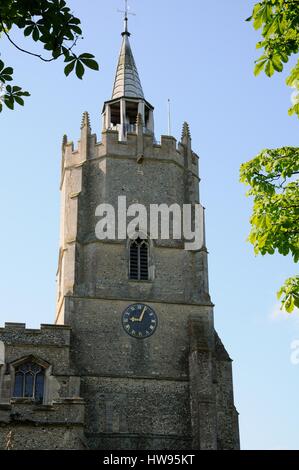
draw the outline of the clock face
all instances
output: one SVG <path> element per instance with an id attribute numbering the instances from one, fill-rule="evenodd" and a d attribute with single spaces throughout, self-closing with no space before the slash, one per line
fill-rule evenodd
<path id="1" fill-rule="evenodd" d="M 153 309 L 147 305 L 141 304 L 136 304 L 128 306 L 122 315 L 122 323 L 125 331 L 131 336 L 138 339 L 142 339 L 147 338 L 152 335 L 155 331 L 157 327 L 158 321 L 157 316 Z"/>

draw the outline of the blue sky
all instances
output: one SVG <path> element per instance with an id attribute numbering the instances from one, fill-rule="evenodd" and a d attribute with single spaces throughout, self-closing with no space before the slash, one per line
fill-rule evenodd
<path id="1" fill-rule="evenodd" d="M 179 140 L 183 121 L 188 120 L 191 129 L 194 149 L 201 157 L 201 199 L 207 211 L 207 241 L 209 250 L 210 288 L 215 307 L 215 325 L 234 361 L 235 400 L 239 413 L 242 449 L 299 449 L 298 409 L 299 367 L 290 362 L 292 340 L 299 340 L 299 315 L 274 315 L 278 311 L 275 293 L 286 277 L 294 274 L 297 268 L 290 259 L 279 256 L 255 257 L 251 246 L 246 241 L 252 202 L 245 197 L 245 188 L 237 181 L 240 164 L 256 155 L 263 148 L 298 144 L 298 122 L 287 114 L 292 91 L 284 85 L 285 73 L 272 77 L 253 77 L 253 62 L 259 52 L 255 50 L 258 35 L 245 20 L 250 14 L 254 1 L 219 0 L 149 1 L 131 0 L 131 7 L 138 15 L 130 18 L 131 42 L 146 97 L 155 107 L 156 137 L 167 132 L 167 99 L 172 101 L 172 132 Z M 100 63 L 100 72 L 88 72 L 82 82 L 72 77 L 64 78 L 62 62 L 46 64 L 12 49 L 6 41 L 1 39 L 1 59 L 15 68 L 15 82 L 32 93 L 25 106 L 13 112 L 6 110 L 0 115 L 0 143 L 2 179 L 0 189 L 1 226 L 0 237 L 1 255 L 0 288 L 1 297 L 0 324 L 9 321 L 25 322 L 31 327 L 53 322 L 55 307 L 55 278 L 58 251 L 60 154 L 61 142 L 64 132 L 76 142 L 79 137 L 82 112 L 86 110 L 90 112 L 92 128 L 100 136 L 102 103 L 110 98 L 121 39 L 122 19 L 116 9 L 123 8 L 123 1 L 70 0 L 70 4 L 83 23 L 84 39 L 77 48 L 82 52 L 94 52 Z M 14 36 L 21 45 L 31 47 L 16 31 Z"/>

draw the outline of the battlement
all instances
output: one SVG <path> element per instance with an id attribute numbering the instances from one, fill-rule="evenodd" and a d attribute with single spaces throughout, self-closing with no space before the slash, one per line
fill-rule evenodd
<path id="1" fill-rule="evenodd" d="M 88 135 L 87 149 L 83 150 L 82 139 L 78 141 L 78 146 L 75 150 L 73 142 L 69 142 L 65 144 L 64 163 L 64 168 L 79 167 L 87 160 L 91 160 L 101 158 L 108 156 L 112 158 L 115 157 L 137 158 L 140 154 L 146 159 L 167 160 L 184 167 L 184 159 L 185 149 L 184 145 L 172 136 L 162 135 L 159 143 L 155 140 L 153 134 L 145 133 L 141 135 L 137 133 L 127 133 L 127 141 L 120 141 L 118 131 L 114 130 L 105 130 L 102 134 L 102 139 L 99 143 L 95 134 Z M 192 171 L 197 174 L 199 156 L 191 150 L 192 156 Z"/>

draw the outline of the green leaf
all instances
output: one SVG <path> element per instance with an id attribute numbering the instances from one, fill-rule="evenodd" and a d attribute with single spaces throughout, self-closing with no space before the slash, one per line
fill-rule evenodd
<path id="1" fill-rule="evenodd" d="M 261 61 L 256 64 L 254 71 L 254 75 L 256 76 L 260 74 L 260 72 L 264 69 L 266 62 L 267 64 L 267 59 L 265 59 Z"/>
<path id="2" fill-rule="evenodd" d="M 274 74 L 275 70 L 272 62 L 270 59 L 267 62 L 267 63 L 265 67 L 265 72 L 268 77 L 270 77 Z"/>
<path id="3" fill-rule="evenodd" d="M 51 43 L 45 43 L 44 45 L 44 49 L 50 51 L 54 50 L 53 49 L 53 44 Z"/>
<path id="4" fill-rule="evenodd" d="M 266 35 L 267 37 L 280 33 L 280 24 L 278 16 L 274 17 L 276 18 L 269 20 L 271 21 L 267 24 L 267 28 Z"/>
<path id="5" fill-rule="evenodd" d="M 79 79 L 82 79 L 85 71 L 84 68 L 84 67 L 80 61 L 81 60 L 77 60 L 76 67 L 76 74 Z"/>
<path id="6" fill-rule="evenodd" d="M 299 119 L 299 103 L 298 103 L 296 104 L 288 110 L 288 114 L 291 116 L 293 116 L 295 113 L 298 117 Z"/>
<path id="7" fill-rule="evenodd" d="M 281 54 L 280 52 L 282 62 L 287 63 L 289 59 L 287 54 L 283 51 L 281 51 Z"/>
<path id="8" fill-rule="evenodd" d="M 52 57 L 55 59 L 57 59 L 62 53 L 60 48 L 57 49 L 52 52 Z"/>
<path id="9" fill-rule="evenodd" d="M 12 81 L 13 79 L 11 75 L 0 75 L 0 80 L 3 84 L 4 83 L 7 81 Z"/>
<path id="10" fill-rule="evenodd" d="M 74 60 L 68 64 L 64 69 L 64 72 L 67 77 L 73 70 L 75 66 L 76 62 L 76 60 Z"/>
<path id="11" fill-rule="evenodd" d="M 19 105 L 24 106 L 24 101 L 21 97 L 17 96 L 15 96 L 14 99 Z"/>
<path id="12" fill-rule="evenodd" d="M 294 107 L 290 107 L 292 108 L 289 108 L 288 113 L 289 116 L 293 116 L 295 113 Z"/>
<path id="13" fill-rule="evenodd" d="M 89 68 L 93 70 L 99 71 L 97 70 L 99 70 L 99 66 L 97 62 L 95 60 L 89 59 L 85 59 L 81 58 L 81 62 Z"/>
<path id="14" fill-rule="evenodd" d="M 12 75 L 13 73 L 13 68 L 11 67 L 7 67 L 3 69 L 0 73 L 4 75 Z"/>
<path id="15" fill-rule="evenodd" d="M 260 4 L 256 4 L 253 10 L 253 16 L 252 14 L 253 24 L 255 29 L 259 29 L 262 25 L 263 24 L 262 13 L 264 13 L 260 10 L 262 10 L 262 5 Z"/>
<path id="16" fill-rule="evenodd" d="M 79 35 L 83 34 L 82 33 L 82 32 L 81 28 L 75 25 L 72 25 L 71 27 L 73 31 Z"/>
<path id="17" fill-rule="evenodd" d="M 283 69 L 283 67 L 280 56 L 278 55 L 274 55 L 272 58 L 272 60 L 273 66 L 276 71 L 281 72 Z"/>
<path id="18" fill-rule="evenodd" d="M 84 53 L 80 55 L 79 58 L 81 61 L 84 57 L 84 59 L 94 59 L 94 55 L 88 53 Z"/>
<path id="19" fill-rule="evenodd" d="M 31 25 L 27 27 L 24 30 L 24 35 L 25 37 L 30 36 L 34 28 L 34 25 Z"/>
<path id="20" fill-rule="evenodd" d="M 64 62 L 69 62 L 78 60 L 77 59 L 77 57 L 73 55 L 70 54 L 68 50 L 68 52 L 64 51 L 64 55 L 65 57 Z"/>
<path id="21" fill-rule="evenodd" d="M 288 78 L 287 76 L 286 83 L 287 85 L 291 87 L 295 86 L 296 83 L 299 78 L 299 60 L 297 64 L 293 69 L 292 69 L 290 74 Z"/>
<path id="22" fill-rule="evenodd" d="M 4 96 L 4 102 L 7 107 L 12 110 L 14 109 L 14 101 L 12 97 L 5 95 Z"/>
<path id="23" fill-rule="evenodd" d="M 39 31 L 37 27 L 35 27 L 33 31 L 32 36 L 33 39 L 36 43 L 39 40 L 40 36 Z"/>

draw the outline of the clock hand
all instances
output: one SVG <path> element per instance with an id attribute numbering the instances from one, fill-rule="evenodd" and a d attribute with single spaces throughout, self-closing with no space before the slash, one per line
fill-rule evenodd
<path id="1" fill-rule="evenodd" d="M 147 307 L 145 306 L 141 314 L 141 315 L 138 320 L 140 322 L 142 322 L 145 312 Z"/>

